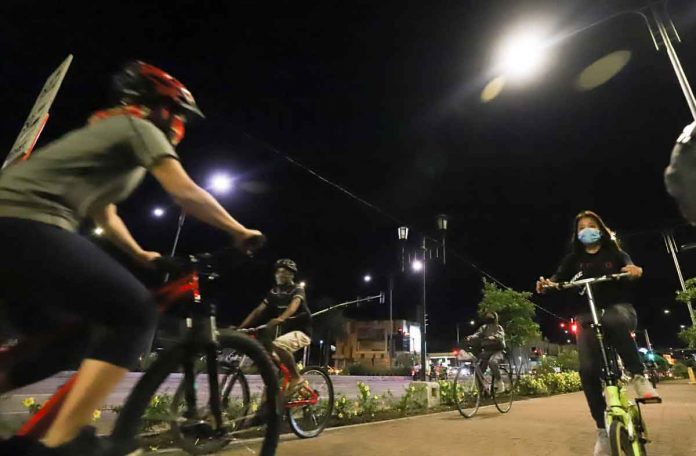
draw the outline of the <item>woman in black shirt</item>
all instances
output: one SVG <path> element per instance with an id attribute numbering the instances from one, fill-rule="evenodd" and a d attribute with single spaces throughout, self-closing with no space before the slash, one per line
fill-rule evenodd
<path id="1" fill-rule="evenodd" d="M 615 235 L 595 212 L 583 211 L 575 217 L 571 251 L 563 260 L 555 274 L 548 279 L 541 276 L 536 286 L 537 293 L 544 293 L 546 286 L 553 286 L 556 282 L 627 272 L 634 281 L 642 276 L 642 269 L 634 264 L 629 255 L 620 248 Z M 630 284 L 624 281 L 600 283 L 593 289 L 598 307 L 604 309 L 600 318 L 608 343 L 616 349 L 633 378 L 632 383 L 639 397 L 647 398 L 658 395 L 643 375 L 644 368 L 631 333 L 637 327 L 637 314 L 629 298 Z M 577 314 L 578 326 L 577 343 L 580 362 L 580 374 L 584 392 L 592 415 L 597 425 L 598 433 L 594 456 L 610 455 L 609 444 L 605 428 L 604 414 L 606 406 L 602 391 L 601 376 L 601 356 L 599 352 L 599 346 L 594 333 L 590 328 L 592 318 L 589 312 Z"/>

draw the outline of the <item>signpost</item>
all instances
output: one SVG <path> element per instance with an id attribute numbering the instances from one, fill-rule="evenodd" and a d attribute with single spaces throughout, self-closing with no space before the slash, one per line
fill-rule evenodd
<path id="1" fill-rule="evenodd" d="M 49 117 L 49 111 L 52 104 L 73 59 L 73 55 L 69 55 L 54 72 L 49 77 L 43 87 L 34 105 L 2 167 L 3 169 L 19 160 L 24 160 L 29 157 Z"/>

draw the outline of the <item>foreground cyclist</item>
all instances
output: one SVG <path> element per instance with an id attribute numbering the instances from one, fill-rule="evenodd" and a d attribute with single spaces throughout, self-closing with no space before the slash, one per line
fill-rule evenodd
<path id="1" fill-rule="evenodd" d="M 142 62 L 132 62 L 113 78 L 117 107 L 93 114 L 87 125 L 69 133 L 36 152 L 30 159 L 5 169 L 0 176 L 0 238 L 4 242 L 0 254 L 0 294 L 8 301 L 11 319 L 27 336 L 54 330 L 64 321 L 77 319 L 99 329 L 67 345 L 45 347 L 41 359 L 19 365 L 0 367 L 0 393 L 40 380 L 66 368 L 74 358 L 82 359 L 75 384 L 41 443 L 18 437 L 0 444 L 0 454 L 99 454 L 96 447 L 107 444 L 80 430 L 91 422 L 93 411 L 102 406 L 106 398 L 143 353 L 149 350 L 157 320 L 156 307 L 148 290 L 127 270 L 99 248 L 76 232 L 80 225 L 90 219 L 103 229 L 105 237 L 141 265 L 149 266 L 160 254 L 143 249 L 133 238 L 117 212 L 115 204 L 127 198 L 149 171 L 186 213 L 230 234 L 238 247 L 244 250 L 262 235 L 259 231 L 247 229 L 228 214 L 211 195 L 194 183 L 183 169 L 174 148 L 184 136 L 185 123 L 191 118 L 203 116 L 190 92 L 178 81 L 160 69 Z"/>
<path id="2" fill-rule="evenodd" d="M 481 372 L 485 372 L 488 366 L 490 367 L 495 387 L 499 391 L 505 391 L 505 385 L 501 378 L 499 363 L 504 360 L 503 350 L 505 349 L 505 333 L 503 327 L 499 324 L 497 312 L 487 311 L 484 316 L 484 324 L 473 334 L 465 338 L 480 361 L 479 365 Z"/>
<path id="3" fill-rule="evenodd" d="M 285 394 L 289 397 L 305 383 L 297 367 L 294 357 L 294 353 L 311 344 L 312 322 L 311 315 L 307 302 L 304 288 L 294 282 L 298 269 L 296 263 L 289 259 L 279 259 L 274 266 L 274 274 L 276 286 L 271 289 L 260 305 L 253 310 L 241 324 L 239 328 L 247 328 L 259 320 L 266 321 L 268 326 L 273 330 L 280 325 L 281 335 L 272 342 L 274 353 L 285 366 L 289 369 L 291 378 Z"/>
<path id="4" fill-rule="evenodd" d="M 575 217 L 571 251 L 565 258 L 554 275 L 548 279 L 541 277 L 536 286 L 537 293 L 545 293 L 545 287 L 552 287 L 558 282 L 581 278 L 597 277 L 622 272 L 629 273 L 633 280 L 642 277 L 642 269 L 634 264 L 629 255 L 620 248 L 614 234 L 597 214 L 591 211 L 583 211 Z M 608 282 L 596 286 L 595 296 L 599 305 L 606 309 L 600 319 L 609 343 L 614 346 L 632 377 L 632 383 L 639 398 L 657 397 L 657 393 L 644 376 L 644 368 L 634 341 L 631 336 L 637 325 L 637 314 L 629 300 L 626 282 Z M 593 418 L 597 426 L 597 438 L 594 452 L 595 456 L 610 455 L 610 447 L 605 427 L 604 413 L 607 406 L 602 392 L 601 375 L 601 361 L 599 347 L 594 332 L 590 330 L 591 316 L 586 313 L 576 316 L 579 324 L 577 338 L 580 363 L 580 375 L 584 392 Z"/>

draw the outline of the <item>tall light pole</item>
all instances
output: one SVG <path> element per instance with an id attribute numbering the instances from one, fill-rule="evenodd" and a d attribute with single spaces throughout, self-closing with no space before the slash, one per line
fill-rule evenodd
<path id="1" fill-rule="evenodd" d="M 678 248 L 674 238 L 674 235 L 672 231 L 664 231 L 662 234 L 668 253 L 672 256 L 676 271 L 682 291 L 686 291 L 686 288 L 680 264 L 677 256 Z M 693 326 L 696 326 L 696 317 L 691 301 L 687 302 L 687 306 L 692 323 Z"/>
<path id="2" fill-rule="evenodd" d="M 422 237 L 421 244 L 414 256 L 414 260 L 411 266 L 413 271 L 421 274 L 421 282 L 422 288 L 418 317 L 421 330 L 421 367 L 420 374 L 421 380 L 426 381 L 427 349 L 427 322 L 428 318 L 427 309 L 427 265 L 428 259 L 433 259 L 433 249 L 435 252 L 435 257 L 439 258 L 439 252 L 442 251 L 442 261 L 444 265 L 446 261 L 446 246 L 445 242 L 448 225 L 448 217 L 440 214 L 437 218 L 437 225 L 440 232 L 440 241 L 427 236 Z M 399 227 L 398 231 L 399 239 L 401 242 L 401 252 L 402 272 L 405 268 L 405 244 L 408 238 L 408 227 Z M 434 247 L 429 249 L 429 244 Z"/>
<path id="3" fill-rule="evenodd" d="M 627 14 L 637 15 L 643 19 L 647 27 L 656 50 L 665 49 L 692 116 L 696 121 L 696 100 L 672 41 L 680 42 L 681 40 L 667 10 L 667 0 L 651 1 L 645 0 L 636 8 L 619 12 L 594 23 L 551 40 L 544 42 L 539 37 L 531 35 L 528 30 L 526 35 L 511 40 L 514 52 L 503 52 L 500 67 L 506 76 L 516 76 L 522 66 L 522 75 L 530 74 L 535 69 L 532 64 L 541 64 L 544 60 L 541 54 L 549 48 L 591 28 Z M 535 39 L 529 39 L 530 35 Z"/>

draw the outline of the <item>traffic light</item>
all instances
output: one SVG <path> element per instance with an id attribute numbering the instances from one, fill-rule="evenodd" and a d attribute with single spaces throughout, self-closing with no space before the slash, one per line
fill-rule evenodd
<path id="1" fill-rule="evenodd" d="M 561 322 L 560 325 L 561 328 L 565 328 L 566 324 L 565 326 L 565 322 Z"/>
<path id="2" fill-rule="evenodd" d="M 577 334 L 577 323 L 573 322 L 572 322 L 570 327 L 571 331 L 573 334 Z"/>

